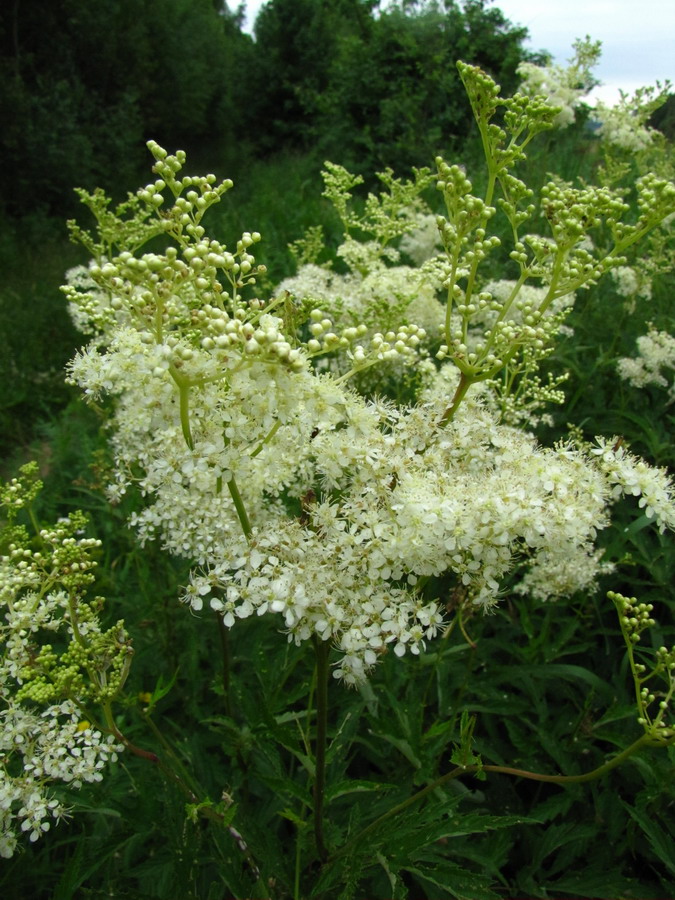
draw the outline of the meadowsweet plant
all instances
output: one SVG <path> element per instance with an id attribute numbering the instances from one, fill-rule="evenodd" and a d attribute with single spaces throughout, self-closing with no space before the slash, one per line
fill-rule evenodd
<path id="1" fill-rule="evenodd" d="M 633 153 L 641 153 L 661 137 L 659 132 L 648 125 L 648 121 L 654 112 L 664 104 L 669 95 L 671 86 L 669 82 L 662 84 L 657 82 L 655 86 L 651 86 L 639 88 L 631 95 L 621 91 L 619 102 L 611 106 L 598 101 L 593 113 L 595 119 L 600 123 L 599 134 L 603 141 L 616 148 Z"/>
<path id="2" fill-rule="evenodd" d="M 517 68 L 522 80 L 520 91 L 529 96 L 544 96 L 551 106 L 560 107 L 553 121 L 556 126 L 565 128 L 575 121 L 576 108 L 583 103 L 586 95 L 597 83 L 592 70 L 598 64 L 601 54 L 601 41 L 593 41 L 587 35 L 583 40 L 579 39 L 573 44 L 574 54 L 567 67 L 553 65 L 550 59 L 547 65 L 539 65 L 529 62 L 521 62 Z"/>
<path id="3" fill-rule="evenodd" d="M 673 376 L 675 369 L 675 338 L 669 332 L 656 330 L 652 325 L 647 333 L 637 338 L 637 349 L 638 353 L 636 357 L 625 357 L 618 360 L 617 370 L 621 378 L 630 382 L 633 386 L 641 388 L 651 384 L 668 389 L 668 395 L 670 403 L 675 397 L 675 380 Z"/>
<path id="4" fill-rule="evenodd" d="M 566 67 L 523 62 L 517 67 L 521 80 L 520 91 L 528 96 L 544 98 L 550 105 L 559 107 L 559 112 L 552 122 L 555 127 L 565 128 L 575 121 L 577 108 L 584 106 L 589 109 L 591 118 L 598 126 L 597 133 L 606 147 L 632 154 L 639 154 L 663 136 L 648 124 L 648 120 L 667 100 L 672 85 L 668 82 L 639 88 L 632 94 L 621 91 L 618 102 L 610 106 L 599 100 L 592 104 L 587 95 L 599 83 L 592 72 L 601 59 L 601 43 L 587 36 L 573 43 L 574 54 Z"/>
<path id="5" fill-rule="evenodd" d="M 464 723 L 453 768 L 341 845 L 324 828 L 329 675 L 362 690 L 384 657 L 420 656 L 438 636 L 477 611 L 493 609 L 508 590 L 545 602 L 592 590 L 615 563 L 596 546 L 597 533 L 608 526 L 613 505 L 625 496 L 634 497 L 660 532 L 675 527 L 673 489 L 668 474 L 633 456 L 619 438 L 586 443 L 575 435 L 551 447 L 540 446 L 530 430 L 551 402 L 562 402 L 564 373 L 546 380 L 540 373 L 577 295 L 626 262 L 626 253 L 675 210 L 675 185 L 650 173 L 637 180 L 634 213 L 624 194 L 605 186 L 571 185 L 553 177 L 536 197 L 521 175 L 529 143 L 552 126 L 561 110 L 536 93 L 503 98 L 498 85 L 479 68 L 459 63 L 485 152 L 485 189 L 478 194 L 465 168 L 437 158 L 435 176 L 422 169 L 408 182 L 382 172 L 383 190 L 359 207 L 352 198 L 360 180 L 338 165 L 326 164 L 325 186 L 345 230 L 333 267 L 321 261 L 321 234 L 314 229 L 294 246 L 300 269 L 268 297 L 259 291 L 258 232 L 246 232 L 229 245 L 208 235 L 204 217 L 232 182 L 184 175 L 185 157 L 149 142 L 155 179 L 114 212 L 103 193 L 81 195 L 97 221 L 97 234 L 70 226 L 92 255 L 89 267 L 72 272 L 65 290 L 75 321 L 92 339 L 70 364 L 69 379 L 93 400 L 106 402 L 115 473 L 107 494 L 113 503 L 132 490 L 145 499 L 131 520 L 141 543 L 158 538 L 167 550 L 195 564 L 182 597 L 200 627 L 214 611 L 227 631 L 246 618 L 261 617 L 315 657 L 316 748 L 307 769 L 312 781 L 313 847 L 299 836 L 297 853 L 327 867 L 352 858 L 362 837 L 464 772 L 521 771 L 483 765 L 470 748 L 473 726 Z M 439 241 L 421 238 L 433 213 L 423 194 L 435 182 L 444 210 L 434 218 Z M 303 836 L 305 819 L 288 813 Z M 603 768 L 572 780 L 589 780 L 608 769 Z M 406 381 L 407 399 L 394 386 Z"/>
<path id="6" fill-rule="evenodd" d="M 0 742 L 0 856 L 12 857 L 22 832 L 34 843 L 69 812 L 62 792 L 54 793 L 54 787 L 63 784 L 72 789 L 81 787 L 84 782 L 101 782 L 105 768 L 123 748 L 113 721 L 111 705 L 124 685 L 131 662 L 131 643 L 121 620 L 105 631 L 99 621 L 104 599 L 87 597 L 96 563 L 92 557 L 101 541 L 83 536 L 86 520 L 79 512 L 41 529 L 33 517 L 34 533 L 16 520 L 22 510 L 28 510 L 41 487 L 35 463 L 23 466 L 19 476 L 0 486 L 0 502 L 5 523 L 0 535 L 0 603 L 3 611 L 0 626 L 0 719 L 2 723 Z"/>

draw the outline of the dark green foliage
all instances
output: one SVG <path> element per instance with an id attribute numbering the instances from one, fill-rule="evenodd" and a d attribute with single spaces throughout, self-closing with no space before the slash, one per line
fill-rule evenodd
<path id="1" fill-rule="evenodd" d="M 211 0 L 129 0 L 83 3 L 72 0 L 21 2 L 17 0 L 0 6 L 0 75 L 3 84 L 0 105 L 3 128 L 0 138 L 0 191 L 6 211 L 15 216 L 38 210 L 62 216 L 72 210 L 75 202 L 71 189 L 76 185 L 91 189 L 100 184 L 116 189 L 137 180 L 144 161 L 142 143 L 152 135 L 167 143 L 208 144 L 230 132 L 235 121 L 246 129 L 247 81 L 236 76 L 249 65 L 250 40 L 239 31 L 239 19 L 224 6 L 216 8 Z"/>
<path id="2" fill-rule="evenodd" d="M 648 123 L 650 127 L 656 128 L 667 136 L 670 141 L 675 140 L 675 94 L 671 93 L 665 103 L 654 112 Z"/>
<path id="3" fill-rule="evenodd" d="M 72 0 L 23 2 L 14 0 L 0 6 L 0 116 L 4 124 L 0 140 L 0 194 L 5 212 L 18 217 L 37 210 L 65 217 L 74 209 L 73 185 L 91 189 L 100 184 L 113 191 L 138 180 L 143 164 L 142 143 L 151 137 L 169 148 L 179 145 L 213 164 L 223 155 L 232 162 L 275 152 L 281 147 L 314 148 L 370 172 L 387 164 L 400 168 L 426 163 L 436 151 L 468 133 L 471 121 L 453 64 L 458 57 L 482 65 L 511 88 L 518 62 L 527 56 L 522 46 L 527 30 L 511 26 L 498 9 L 488 9 L 485 0 L 393 5 L 376 17 L 374 0 L 271 0 L 261 11 L 256 24 L 256 41 L 241 32 L 242 14 L 212 0 L 134 0 L 82 3 Z"/>
<path id="4" fill-rule="evenodd" d="M 0 287 L 0 340 L 2 347 L 0 354 L 0 456 L 19 454 L 35 436 L 36 422 L 49 418 L 65 405 L 71 393 L 64 383 L 64 368 L 81 339 L 70 321 L 59 288 L 65 269 L 84 261 L 81 251 L 66 242 L 64 228 L 60 233 L 36 216 L 11 233 L 0 234 L 0 263 L 4 279 Z"/>
<path id="5" fill-rule="evenodd" d="M 425 165 L 437 152 L 465 138 L 472 124 L 454 62 L 459 58 L 486 68 L 508 91 L 515 86 L 516 65 L 527 56 L 522 46 L 527 30 L 512 26 L 498 9 L 488 8 L 484 0 L 471 0 L 461 6 L 455 2 L 400 3 L 388 6 L 375 18 L 371 0 L 342 0 L 336 4 L 315 0 L 271 0 L 261 11 L 256 22 L 256 46 L 259 56 L 256 74 L 261 81 L 260 102 L 270 147 L 289 140 L 304 147 L 318 143 L 324 156 L 339 157 L 342 163 L 365 174 L 388 165 L 400 171 L 414 165 Z"/>

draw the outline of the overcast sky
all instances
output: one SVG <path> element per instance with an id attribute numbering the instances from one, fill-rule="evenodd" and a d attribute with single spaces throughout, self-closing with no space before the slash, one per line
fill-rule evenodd
<path id="1" fill-rule="evenodd" d="M 515 24 L 524 25 L 530 30 L 530 48 L 549 50 L 557 63 L 564 64 L 571 55 L 571 47 L 574 40 L 587 34 L 602 41 L 603 55 L 596 72 L 604 86 L 593 92 L 608 103 L 618 98 L 618 88 L 631 92 L 637 87 L 668 79 L 675 82 L 675 0 L 497 0 L 494 4 Z M 247 30 L 251 32 L 258 9 L 263 5 L 263 0 L 247 0 Z"/>

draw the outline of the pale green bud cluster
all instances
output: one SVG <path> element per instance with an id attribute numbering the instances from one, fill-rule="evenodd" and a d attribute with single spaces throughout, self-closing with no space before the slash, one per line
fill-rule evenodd
<path id="1" fill-rule="evenodd" d="M 30 505 L 43 487 L 43 483 L 38 477 L 38 464 L 30 461 L 19 469 L 19 476 L 11 479 L 8 483 L 0 483 L 0 505 L 4 508 L 9 519 L 14 519 L 20 510 Z"/>
<path id="2" fill-rule="evenodd" d="M 363 182 L 362 177 L 353 175 L 340 165 L 326 161 L 322 175 L 325 187 L 323 194 L 333 205 L 341 220 L 346 234 L 356 230 L 371 236 L 381 250 L 391 241 L 415 229 L 415 222 L 406 212 L 415 207 L 420 193 L 433 182 L 429 168 L 413 169 L 414 179 L 410 181 L 395 178 L 391 169 L 376 173 L 385 188 L 379 195 L 368 193 L 363 214 L 359 214 L 353 207 L 351 194 L 354 188 Z"/>
<path id="3" fill-rule="evenodd" d="M 348 350 L 350 357 L 358 368 L 375 361 L 395 358 L 400 355 L 405 356 L 415 352 L 425 335 L 424 330 L 416 325 L 401 325 L 397 332 L 389 331 L 384 334 L 377 332 L 371 337 L 367 347 L 355 342 L 369 334 L 367 326 L 362 323 L 357 326 L 349 326 L 340 330 L 339 335 L 333 331 L 333 322 L 320 310 L 316 309 L 311 312 L 309 330 L 313 337 L 305 344 L 310 354 L 326 353 L 335 350 Z"/>
<path id="4" fill-rule="evenodd" d="M 608 592 L 608 596 L 616 605 L 619 612 L 622 628 L 632 644 L 636 644 L 640 639 L 641 634 L 647 629 L 654 626 L 656 622 L 651 616 L 653 609 L 653 604 L 640 603 L 634 597 L 628 598 L 616 592 Z"/>
<path id="5" fill-rule="evenodd" d="M 452 360 L 463 375 L 457 393 L 443 420 L 449 420 L 469 386 L 486 379 L 494 384 L 498 371 L 505 370 L 500 402 L 505 412 L 516 413 L 507 393 L 527 394 L 518 387 L 526 372 L 531 385 L 529 404 L 559 397 L 533 380 L 535 364 L 547 356 L 564 321 L 553 305 L 598 281 L 605 273 L 628 262 L 623 254 L 673 212 L 675 185 L 651 173 L 637 180 L 638 220 L 626 221 L 631 209 L 622 192 L 607 187 L 575 186 L 556 179 L 544 185 L 538 202 L 526 184 L 509 170 L 525 158 L 525 147 L 537 133 L 551 127 L 560 110 L 547 104 L 544 97 L 536 92 L 503 99 L 493 79 L 476 67 L 458 63 L 460 74 L 468 92 L 482 140 L 488 172 L 487 192 L 481 197 L 474 196 L 471 180 L 462 168 L 437 158 L 437 187 L 443 193 L 447 214 L 436 219 L 446 258 L 439 270 L 441 286 L 447 291 L 444 334 L 436 358 Z M 508 296 L 496 300 L 486 289 L 480 273 L 487 257 L 501 246 L 498 237 L 491 232 L 498 207 L 507 218 L 513 238 L 512 248 L 504 248 L 520 275 Z M 550 235 L 520 234 L 522 225 L 533 216 L 538 206 L 550 229 Z M 521 296 L 533 281 L 541 284 L 542 293 L 535 302 L 521 303 Z M 592 63 L 597 49 L 580 43 L 578 67 Z M 595 246 L 589 233 L 612 234 L 610 246 Z M 502 126 L 492 121 L 501 106 L 505 109 Z"/>
<path id="6" fill-rule="evenodd" d="M 663 646 L 656 649 L 655 660 L 651 666 L 635 660 L 633 650 L 640 640 L 642 633 L 656 624 L 652 615 L 653 605 L 640 602 L 634 597 L 627 597 L 619 593 L 610 591 L 607 596 L 616 606 L 623 635 L 629 651 L 629 659 L 635 683 L 637 704 L 639 711 L 638 722 L 656 743 L 671 742 L 675 735 L 675 719 L 672 714 L 672 703 L 675 690 L 675 646 L 670 649 Z M 655 687 L 658 682 L 664 685 L 660 688 Z"/>

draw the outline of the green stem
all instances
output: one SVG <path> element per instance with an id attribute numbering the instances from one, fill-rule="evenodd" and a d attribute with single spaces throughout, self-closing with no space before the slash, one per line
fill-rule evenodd
<path id="1" fill-rule="evenodd" d="M 232 716 L 230 697 L 230 656 L 228 634 L 228 630 L 224 623 L 222 615 L 218 612 L 215 612 L 221 645 L 222 665 L 223 663 L 222 683 L 224 695 L 224 704 L 225 712 L 228 717 Z"/>
<path id="2" fill-rule="evenodd" d="M 463 372 L 460 372 L 460 380 L 450 405 L 443 414 L 439 422 L 439 426 L 443 427 L 451 421 L 470 387 L 475 381 Z"/>
<path id="3" fill-rule="evenodd" d="M 453 289 L 454 291 L 456 273 L 459 256 L 459 241 L 453 251 L 451 263 L 451 271 L 447 296 L 445 316 L 445 339 L 449 354 L 452 346 L 452 334 L 451 327 L 454 298 Z"/>
<path id="4" fill-rule="evenodd" d="M 325 780 L 328 702 L 328 682 L 329 670 L 328 659 L 330 647 L 329 643 L 314 637 L 313 641 L 315 646 L 317 687 L 316 700 L 316 739 L 315 762 L 314 797 L 314 828 L 316 847 L 319 858 L 324 862 L 328 855 L 324 842 L 323 825 L 323 816 L 325 793 Z"/>
<path id="5" fill-rule="evenodd" d="M 194 450 L 194 443 L 190 428 L 189 413 L 189 399 L 190 381 L 181 375 L 172 363 L 169 367 L 169 371 L 179 391 L 179 409 L 182 433 L 187 445 L 190 450 Z"/>
<path id="6" fill-rule="evenodd" d="M 219 825 L 223 825 L 223 815 L 208 802 L 199 803 L 199 798 L 195 790 L 189 783 L 192 779 L 149 715 L 142 715 L 151 728 L 171 759 L 180 771 L 177 771 L 163 759 L 155 754 L 137 747 L 129 741 L 113 726 L 115 735 L 124 742 L 127 749 L 136 755 L 155 763 L 163 774 L 178 787 L 191 804 L 196 806 L 198 814 L 204 818 Z M 244 856 L 250 869 L 253 882 L 253 892 L 251 896 L 260 900 L 268 900 L 269 893 L 253 855 L 241 835 L 233 826 L 228 824 L 225 827 Z"/>
<path id="7" fill-rule="evenodd" d="M 259 455 L 262 451 L 264 447 L 274 436 L 277 432 L 281 426 L 281 420 L 277 420 L 277 421 L 268 433 L 262 440 L 256 448 L 250 455 L 250 458 L 254 458 Z"/>
<path id="8" fill-rule="evenodd" d="M 111 733 L 124 744 L 125 748 L 134 755 L 157 765 L 165 774 L 169 774 L 173 781 L 177 781 L 177 777 L 174 772 L 167 773 L 166 766 L 154 752 L 145 750 L 134 744 L 120 732 L 115 723 L 109 705 L 105 705 L 104 710 L 107 726 Z M 182 781 L 179 785 L 183 788 Z"/>
<path id="9" fill-rule="evenodd" d="M 252 535 L 252 527 L 249 519 L 242 499 L 237 486 L 234 476 L 232 475 L 228 482 L 228 487 L 242 528 L 247 540 L 250 540 Z"/>
<path id="10" fill-rule="evenodd" d="M 299 826 L 297 830 L 295 859 L 294 886 L 293 900 L 301 900 L 300 889 L 301 857 L 301 841 L 302 833 Z"/>
<path id="11" fill-rule="evenodd" d="M 29 503 L 27 506 L 28 515 L 36 536 L 39 536 L 41 529 L 40 524 L 38 520 L 32 503 Z"/>
<path id="12" fill-rule="evenodd" d="M 486 358 L 492 347 L 496 338 L 499 324 L 503 321 L 520 291 L 528 276 L 527 270 L 520 275 L 520 276 L 510 293 L 494 323 L 492 324 L 487 341 L 483 349 L 481 361 Z"/>
<path id="13" fill-rule="evenodd" d="M 458 621 L 457 616 L 455 616 L 452 621 L 445 629 L 440 642 L 435 651 L 436 655 L 435 659 L 427 680 L 420 705 L 422 711 L 426 710 L 428 695 L 434 679 L 438 673 L 441 657 L 447 645 L 448 640 L 454 629 Z"/>
<path id="14" fill-rule="evenodd" d="M 161 731 L 157 726 L 150 715 L 141 710 L 141 716 L 163 748 L 167 757 L 173 762 L 173 767 L 168 765 L 165 761 L 158 757 L 157 761 L 162 771 L 175 781 L 184 793 L 191 798 L 191 802 L 198 802 L 199 786 L 185 767 Z"/>
<path id="15" fill-rule="evenodd" d="M 392 808 L 372 822 L 331 856 L 330 861 L 347 854 L 353 847 L 364 844 L 364 838 L 379 827 L 384 822 L 402 812 L 440 787 L 462 775 L 484 772 L 492 772 L 511 775 L 537 781 L 553 783 L 562 785 L 588 782 L 602 776 L 623 762 L 644 746 L 654 743 L 649 735 L 643 734 L 640 738 L 615 757 L 592 771 L 579 775 L 547 775 L 510 767 L 486 765 L 458 766 Z"/>

